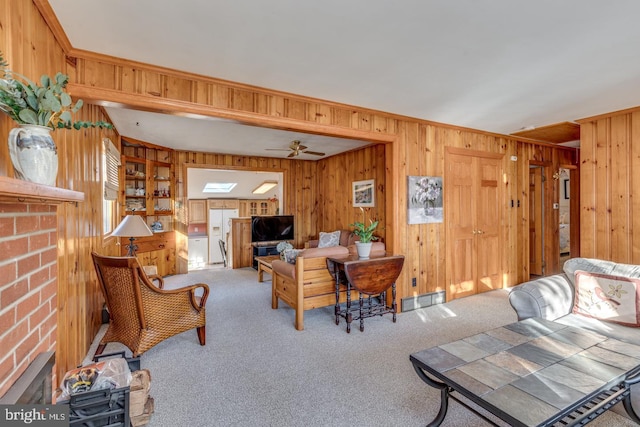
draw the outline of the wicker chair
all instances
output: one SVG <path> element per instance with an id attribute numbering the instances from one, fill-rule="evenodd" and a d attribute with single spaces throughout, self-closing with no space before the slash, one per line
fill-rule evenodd
<path id="1" fill-rule="evenodd" d="M 114 257 L 104 256 L 92 252 L 93 261 L 109 313 L 110 322 L 106 333 L 99 344 L 96 355 L 100 355 L 108 342 L 119 342 L 127 346 L 133 353 L 133 357 L 137 357 L 155 345 L 168 338 L 196 327 L 200 344 L 205 345 L 206 338 L 205 331 L 206 320 L 205 306 L 209 291 L 207 284 L 199 284 L 172 290 L 163 290 L 163 282 L 161 277 L 157 276 L 148 277 L 135 257 Z M 203 289 L 202 296 L 196 296 L 195 291 L 199 288 Z M 153 284 L 152 280 L 158 280 L 159 288 Z"/>

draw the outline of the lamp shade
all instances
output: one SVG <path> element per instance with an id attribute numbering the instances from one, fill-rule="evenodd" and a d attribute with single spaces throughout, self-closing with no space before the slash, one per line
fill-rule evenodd
<path id="1" fill-rule="evenodd" d="M 127 215 L 120 223 L 111 234 L 112 236 L 127 237 L 135 237 L 152 236 L 153 232 L 146 223 L 141 216 L 133 215 Z"/>

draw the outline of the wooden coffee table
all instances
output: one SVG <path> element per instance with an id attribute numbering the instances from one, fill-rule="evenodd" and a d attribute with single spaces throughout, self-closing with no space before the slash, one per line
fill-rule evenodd
<path id="1" fill-rule="evenodd" d="M 255 257 L 258 265 L 258 282 L 263 282 L 264 280 L 263 275 L 265 272 L 272 275 L 272 262 L 277 259 L 281 259 L 279 255 L 269 255 L 265 256 L 261 256 Z"/>
<path id="2" fill-rule="evenodd" d="M 412 354 L 410 359 L 419 377 L 429 385 L 440 390 L 441 398 L 440 411 L 429 426 L 439 426 L 446 416 L 449 398 L 454 399 L 492 424 L 497 425 L 467 404 L 466 398 L 514 427 L 584 425 L 609 409 L 618 402 L 622 402 L 631 419 L 640 425 L 640 419 L 631 406 L 630 386 L 640 381 L 640 347 L 578 328 L 538 318 L 532 318 Z M 456 395 L 464 396 L 466 400 L 460 400 Z"/>

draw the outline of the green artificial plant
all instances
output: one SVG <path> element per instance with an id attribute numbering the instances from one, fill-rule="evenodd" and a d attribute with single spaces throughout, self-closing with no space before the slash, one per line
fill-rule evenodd
<path id="1" fill-rule="evenodd" d="M 362 215 L 363 219 L 362 222 L 356 222 L 349 225 L 355 228 L 353 233 L 360 238 L 360 243 L 369 243 L 378 239 L 377 237 L 373 235 L 378 225 L 379 221 L 370 219 L 368 227 L 366 224 L 365 211 L 361 206 Z"/>
<path id="2" fill-rule="evenodd" d="M 90 122 L 72 120 L 72 114 L 78 111 L 83 105 L 83 101 L 79 100 L 74 104 L 69 94 L 64 90 L 69 81 L 69 77 L 59 72 L 52 78 L 45 74 L 41 76 L 39 85 L 20 74 L 10 71 L 1 51 L 0 52 L 0 67 L 2 74 L 0 81 L 0 110 L 8 115 L 19 124 L 27 124 L 44 126 L 54 129 L 58 128 L 77 129 L 92 127 L 97 127 L 110 129 L 114 126 L 104 121 Z"/>

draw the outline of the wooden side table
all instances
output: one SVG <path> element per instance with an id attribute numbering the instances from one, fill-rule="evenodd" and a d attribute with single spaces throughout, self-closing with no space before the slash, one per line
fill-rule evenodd
<path id="1" fill-rule="evenodd" d="M 265 272 L 272 275 L 272 261 L 277 259 L 281 259 L 279 255 L 268 255 L 266 256 L 262 256 L 254 257 L 258 265 L 258 282 L 263 282 L 264 280 L 263 275 Z"/>
<path id="2" fill-rule="evenodd" d="M 360 319 L 360 331 L 364 331 L 364 318 L 391 313 L 393 314 L 393 320 L 395 324 L 397 311 L 396 296 L 396 286 L 395 282 L 402 269 L 405 257 L 401 255 L 391 256 L 386 254 L 381 256 L 375 256 L 365 259 L 361 259 L 356 255 L 345 257 L 327 257 L 328 269 L 333 273 L 336 281 L 336 304 L 335 308 L 336 324 L 339 324 L 339 318 L 344 317 L 347 323 L 347 334 L 351 329 L 351 321 Z M 340 304 L 340 287 L 342 283 L 346 284 L 346 308 L 343 310 Z M 352 307 L 351 294 L 352 288 L 359 292 L 359 301 Z M 392 291 L 391 305 L 387 305 L 386 298 L 386 292 L 390 287 Z M 363 299 L 366 294 L 367 300 Z"/>

